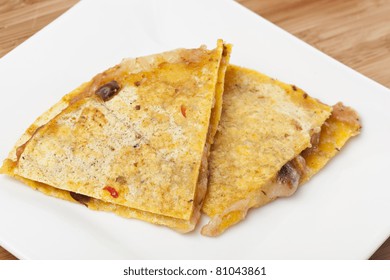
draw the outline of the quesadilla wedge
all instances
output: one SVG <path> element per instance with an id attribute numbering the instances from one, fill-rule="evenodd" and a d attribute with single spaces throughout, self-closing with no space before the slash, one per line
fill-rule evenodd
<path id="1" fill-rule="evenodd" d="M 220 116 L 225 71 L 228 63 L 231 47 L 219 40 L 215 50 L 208 50 L 204 47 L 196 49 L 179 49 L 164 53 L 133 59 L 128 59 L 100 74 L 67 95 L 34 122 L 16 144 L 0 171 L 14 177 L 32 187 L 49 195 L 83 204 L 92 209 L 110 211 L 126 217 L 141 219 L 155 224 L 164 225 L 183 232 L 192 231 L 200 217 L 200 210 L 207 186 L 207 159 Z"/>
<path id="2" fill-rule="evenodd" d="M 309 96 L 302 90 L 293 85 L 286 84 L 252 70 L 230 65 L 226 71 L 223 109 L 219 129 L 214 141 L 209 161 L 210 173 L 208 190 L 202 211 L 212 218 L 202 229 L 202 235 L 217 236 L 233 225 L 244 219 L 249 209 L 262 206 L 280 197 L 292 195 L 300 185 L 308 180 L 324 166 L 340 149 L 350 137 L 359 133 L 361 127 L 357 114 L 351 109 L 339 103 L 332 108 Z"/>

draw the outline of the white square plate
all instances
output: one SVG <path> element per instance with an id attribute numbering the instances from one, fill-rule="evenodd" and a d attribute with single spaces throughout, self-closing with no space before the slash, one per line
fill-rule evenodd
<path id="1" fill-rule="evenodd" d="M 291 198 L 278 200 L 262 208 L 251 211 L 246 220 L 217 238 L 201 237 L 198 226 L 195 232 L 185 235 L 137 220 L 125 219 L 110 213 L 91 211 L 82 206 L 43 195 L 6 176 L 0 176 L 0 244 L 20 258 L 29 259 L 268 259 L 367 259 L 390 234 L 390 190 L 387 176 L 390 156 L 390 91 L 334 60 L 232 1 L 152 1 L 83 1 L 0 60 L 1 93 L 0 110 L 0 158 L 4 159 L 17 139 L 38 116 L 68 92 L 97 73 L 119 62 L 125 57 L 133 57 L 155 53 L 180 47 L 197 47 L 203 43 L 212 49 L 219 37 L 233 44 L 232 63 L 258 70 L 281 80 L 298 85 L 314 96 L 331 105 L 340 101 L 357 109 L 363 122 L 362 134 L 354 139 L 317 175 Z"/>

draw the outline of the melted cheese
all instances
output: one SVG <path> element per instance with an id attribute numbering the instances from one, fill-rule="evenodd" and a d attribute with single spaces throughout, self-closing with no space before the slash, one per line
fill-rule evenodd
<path id="1" fill-rule="evenodd" d="M 320 169 L 335 153 L 335 145 L 340 149 L 349 138 L 358 132 L 356 124 L 348 126 L 341 121 L 335 122 L 335 116 L 340 111 L 336 105 L 334 114 L 329 118 L 332 108 L 312 98 L 299 88 L 275 80 L 254 71 L 234 66 L 229 66 L 226 75 L 224 98 L 224 104 L 219 131 L 216 135 L 209 162 L 210 166 L 210 177 L 208 193 L 202 210 L 211 217 L 209 224 L 202 228 L 202 235 L 215 236 L 223 233 L 226 229 L 244 219 L 249 209 L 261 206 L 285 194 L 291 195 L 295 190 L 276 182 L 278 173 L 285 164 L 300 155 L 302 151 L 307 150 L 302 155 L 307 162 L 305 171 L 300 178 L 300 184 L 306 181 Z M 311 153 L 307 152 L 311 145 L 311 137 L 322 130 L 318 149 Z M 352 114 L 349 108 L 344 115 Z"/>
<path id="2" fill-rule="evenodd" d="M 15 156 L 16 146 L 9 160 L 5 161 L 2 171 L 23 181 L 29 185 L 47 194 L 73 201 L 68 191 L 79 193 L 92 198 L 87 204 L 91 209 L 112 211 L 123 216 L 138 218 L 184 231 L 192 230 L 199 217 L 199 206 L 203 200 L 207 184 L 207 160 L 209 148 L 219 117 L 220 104 L 215 107 L 215 99 L 222 95 L 222 84 L 230 53 L 230 47 L 219 41 L 217 49 L 209 51 L 204 48 L 189 50 L 182 49 L 158 55 L 130 60 L 124 60 L 121 64 L 98 75 L 90 82 L 64 97 L 60 102 L 35 122 L 17 144 L 19 146 L 28 140 L 20 157 Z M 97 88 L 114 79 L 122 88 L 115 97 L 104 103 L 94 93 Z M 113 197 L 105 189 L 106 185 L 112 187 L 120 194 L 118 198 Z M 183 104 L 186 108 L 186 116 L 180 111 Z M 40 127 L 39 131 L 34 131 L 34 127 Z"/>

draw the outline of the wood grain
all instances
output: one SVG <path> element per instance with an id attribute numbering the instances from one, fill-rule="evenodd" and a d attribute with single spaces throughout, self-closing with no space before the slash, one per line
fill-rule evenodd
<path id="1" fill-rule="evenodd" d="M 315 0 L 275 0 L 271 1 L 239 0 L 239 2 L 277 25 L 352 68 L 390 88 L 390 0 L 347 0 L 343 1 Z"/>
<path id="2" fill-rule="evenodd" d="M 327 0 L 275 0 L 271 1 L 249 0 L 238 0 L 240 3 L 291 33 L 352 68 L 390 88 L 390 0 L 349 0 L 345 1 Z M 20 44 L 56 18 L 77 2 L 77 0 L 0 0 L 0 58 Z M 390 237 L 370 259 L 390 259 Z M 1 247 L 0 247 L 0 259 L 17 259 Z"/>
<path id="3" fill-rule="evenodd" d="M 40 1 L 28 0 L 24 1 L 18 0 L 6 0 L 4 1 L 0 0 L 0 58 L 4 55 L 27 39 L 48 24 L 76 3 L 79 2 L 76 0 L 52 0 Z"/>
<path id="4" fill-rule="evenodd" d="M 4 248 L 0 247 L 0 260 L 16 260 L 17 258 L 15 257 L 7 251 Z"/>
<path id="5" fill-rule="evenodd" d="M 47 0 L 43 1 L 35 0 L 27 0 L 23 1 L 19 0 L 0 0 L 0 58 L 51 22 L 79 1 L 75 0 Z M 15 260 L 16 258 L 0 246 L 0 260 Z"/>

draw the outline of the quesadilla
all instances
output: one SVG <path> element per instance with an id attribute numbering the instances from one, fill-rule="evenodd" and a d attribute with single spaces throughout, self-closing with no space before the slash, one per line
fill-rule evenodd
<path id="1" fill-rule="evenodd" d="M 252 70 L 229 65 L 226 73 L 223 108 L 220 124 L 209 159 L 210 173 L 208 190 L 202 211 L 212 218 L 202 229 L 202 235 L 217 236 L 233 225 L 244 219 L 249 209 L 259 207 L 268 203 L 279 197 L 292 195 L 300 185 L 308 180 L 326 164 L 328 160 L 334 156 L 351 136 L 358 134 L 361 128 L 358 116 L 352 109 L 344 106 L 340 103 L 332 107 L 326 105 L 311 97 L 307 93 L 293 85 L 286 84 Z"/>
<path id="2" fill-rule="evenodd" d="M 232 47 L 219 40 L 215 50 L 208 50 L 204 47 L 196 49 L 179 49 L 159 54 L 133 59 L 125 59 L 119 64 L 105 71 L 65 96 L 31 125 L 17 143 L 2 166 L 1 171 L 18 179 L 30 186 L 49 195 L 82 204 L 91 209 L 111 211 L 125 217 L 141 219 L 155 224 L 164 225 L 183 232 L 192 231 L 197 222 L 207 186 L 207 162 L 210 146 L 215 135 L 221 112 L 224 77 Z"/>

